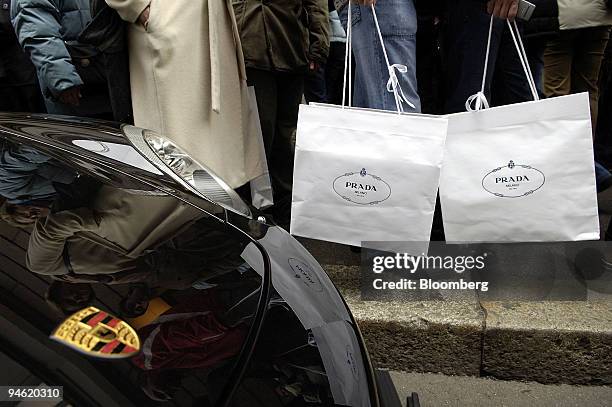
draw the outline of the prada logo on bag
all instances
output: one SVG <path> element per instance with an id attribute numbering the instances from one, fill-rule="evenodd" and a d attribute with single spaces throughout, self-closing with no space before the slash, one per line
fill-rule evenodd
<path id="1" fill-rule="evenodd" d="M 305 263 L 299 260 L 291 257 L 288 261 L 289 265 L 294 273 L 294 277 L 299 280 L 308 287 L 312 289 L 317 292 L 322 292 L 323 290 L 321 283 L 318 277 L 311 267 Z"/>
<path id="2" fill-rule="evenodd" d="M 333 183 L 333 189 L 341 198 L 350 202 L 361 205 L 377 205 L 387 200 L 391 195 L 391 186 L 381 178 L 375 175 L 368 173 L 364 167 L 358 172 L 354 172 L 346 173 L 336 178 Z"/>
<path id="3" fill-rule="evenodd" d="M 486 174 L 482 181 L 482 187 L 488 192 L 496 196 L 506 198 L 517 198 L 527 196 L 539 190 L 546 183 L 546 178 L 543 172 L 531 166 L 516 164 L 511 160 L 507 165 L 496 168 Z"/>

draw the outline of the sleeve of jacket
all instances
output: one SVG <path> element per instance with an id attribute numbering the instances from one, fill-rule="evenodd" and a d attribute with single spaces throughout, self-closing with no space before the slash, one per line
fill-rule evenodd
<path id="1" fill-rule="evenodd" d="M 26 255 L 26 265 L 29 270 L 37 274 L 54 275 L 65 274 L 69 272 L 64 265 L 63 256 L 66 240 L 78 232 L 87 231 L 92 231 L 98 228 L 98 224 L 95 219 L 92 210 L 88 208 L 79 208 L 74 210 L 62 211 L 54 214 L 50 214 L 47 218 L 39 220 L 36 224 L 30 236 L 28 248 Z"/>
<path id="2" fill-rule="evenodd" d="M 112 8 L 116 10 L 123 20 L 132 23 L 136 22 L 138 18 L 145 8 L 151 4 L 151 0 L 106 0 L 106 3 Z"/>
<path id="3" fill-rule="evenodd" d="M 309 18 L 310 47 L 309 52 L 310 59 L 320 63 L 325 63 L 329 54 L 330 34 L 330 29 L 328 5 L 327 0 L 304 0 L 304 4 Z"/>
<path id="4" fill-rule="evenodd" d="M 0 156 L 0 177 L 3 181 L 0 185 L 0 194 L 8 198 L 10 202 L 19 198 L 30 199 L 26 197 L 35 196 L 39 197 L 53 194 L 55 190 L 52 184 L 52 180 L 39 176 L 38 171 L 41 167 L 45 166 L 49 159 L 48 157 L 34 150 L 27 147 L 6 148 Z"/>
<path id="5" fill-rule="evenodd" d="M 70 55 L 61 36 L 60 12 L 50 0 L 14 0 L 11 5 L 11 19 L 21 45 L 28 54 L 37 70 L 39 78 L 42 83 L 43 91 L 56 97 L 63 91 L 72 87 L 82 85 L 83 82 L 71 61 Z"/>

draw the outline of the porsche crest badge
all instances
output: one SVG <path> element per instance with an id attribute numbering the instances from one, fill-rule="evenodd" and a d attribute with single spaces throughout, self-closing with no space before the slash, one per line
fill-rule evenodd
<path id="1" fill-rule="evenodd" d="M 140 349 L 140 341 L 135 330 L 126 322 L 94 307 L 88 307 L 73 314 L 57 327 L 51 335 L 52 339 L 87 355 L 107 359 L 128 358 L 138 353 Z"/>

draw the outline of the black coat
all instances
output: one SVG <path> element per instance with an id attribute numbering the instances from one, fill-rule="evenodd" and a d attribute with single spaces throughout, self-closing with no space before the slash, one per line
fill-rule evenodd
<path id="1" fill-rule="evenodd" d="M 79 42 L 86 44 L 95 46 L 100 52 L 111 53 L 121 52 L 127 50 L 126 32 L 125 24 L 116 11 L 108 6 L 104 0 L 90 0 L 90 7 L 92 19 L 79 36 Z"/>
<path id="2" fill-rule="evenodd" d="M 557 0 L 528 0 L 537 6 L 530 21 L 525 24 L 525 33 L 527 37 L 538 37 L 555 35 L 559 30 L 559 12 Z"/>
<path id="3" fill-rule="evenodd" d="M 10 0 L 0 0 L 0 83 L 7 85 L 14 86 L 33 85 L 37 83 L 35 69 L 27 55 L 22 50 L 19 44 L 10 20 Z"/>

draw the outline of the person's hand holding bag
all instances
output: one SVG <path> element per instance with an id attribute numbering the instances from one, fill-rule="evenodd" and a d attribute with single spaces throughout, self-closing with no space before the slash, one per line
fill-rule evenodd
<path id="1" fill-rule="evenodd" d="M 518 12 L 519 0 L 489 0 L 487 4 L 487 12 L 495 17 L 503 19 L 507 19 L 512 21 L 516 17 Z"/>

